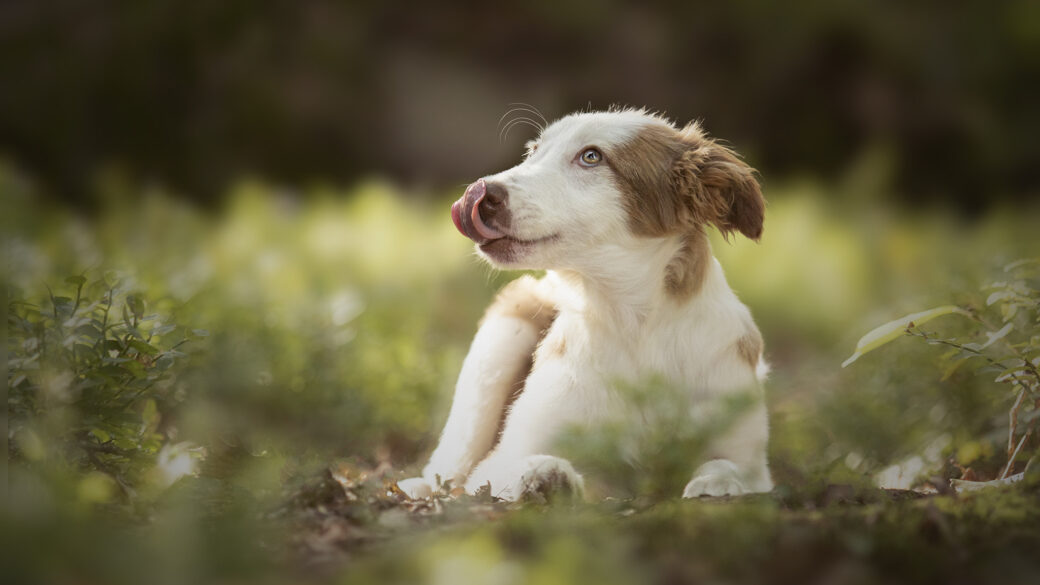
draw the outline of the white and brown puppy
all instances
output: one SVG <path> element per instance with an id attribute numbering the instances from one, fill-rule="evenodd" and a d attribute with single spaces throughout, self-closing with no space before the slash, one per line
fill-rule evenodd
<path id="1" fill-rule="evenodd" d="M 711 224 L 726 234 L 736 231 L 757 241 L 762 232 L 764 201 L 752 170 L 731 151 L 709 139 L 695 123 L 679 129 L 666 120 L 641 110 L 570 114 L 544 130 L 518 166 L 474 182 L 451 210 L 454 222 L 493 266 L 510 269 L 549 269 L 541 280 L 524 275 L 504 288 L 483 318 L 461 370 L 447 424 L 422 477 L 400 481 L 401 488 L 413 497 L 429 496 L 438 479 L 464 486 L 470 494 L 490 482 L 492 495 L 512 500 L 559 483 L 581 493 L 584 481 L 567 461 L 550 454 L 555 436 L 568 425 L 590 424 L 623 415 L 624 408 L 613 389 L 618 381 L 633 384 L 652 378 L 689 390 L 691 425 L 703 423 L 721 397 L 758 388 L 766 372 L 760 335 L 747 309 L 729 287 L 704 233 Z M 690 461 L 692 476 L 683 493 L 684 497 L 769 491 L 772 487 L 767 461 L 768 420 L 762 399 L 713 443 L 708 461 Z M 653 424 L 635 418 L 630 424 Z"/>

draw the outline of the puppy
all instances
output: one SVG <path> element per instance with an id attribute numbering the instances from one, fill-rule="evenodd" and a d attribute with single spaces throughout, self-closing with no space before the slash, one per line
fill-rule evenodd
<path id="1" fill-rule="evenodd" d="M 704 424 L 725 397 L 750 391 L 760 395 L 756 404 L 712 442 L 707 461 L 690 461 L 692 477 L 681 494 L 685 497 L 735 495 L 773 489 L 767 462 L 768 419 L 759 384 L 768 370 L 762 356 L 762 340 L 749 312 L 729 287 L 705 234 L 711 225 L 727 236 L 736 231 L 756 241 L 762 234 L 765 203 L 753 171 L 730 150 L 709 138 L 695 122 L 679 129 L 664 118 L 639 110 L 571 114 L 548 126 L 529 146 L 524 160 L 513 168 L 475 181 L 452 207 L 451 216 L 460 233 L 473 240 L 481 257 L 502 269 L 547 269 L 545 277 L 523 276 L 506 286 L 486 312 L 462 367 L 450 413 L 438 445 L 420 477 L 398 483 L 412 497 L 427 497 L 445 480 L 472 493 L 489 484 L 492 495 L 511 501 L 556 488 L 583 494 L 583 480 L 568 461 L 552 455 L 553 440 L 567 425 L 590 425 L 624 416 L 623 402 L 614 391 L 617 383 L 636 384 L 655 378 L 688 392 L 690 425 Z M 627 424 L 653 424 L 634 416 Z"/>

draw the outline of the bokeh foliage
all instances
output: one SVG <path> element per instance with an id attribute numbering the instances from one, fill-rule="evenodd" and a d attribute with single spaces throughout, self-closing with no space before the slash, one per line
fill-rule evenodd
<path id="1" fill-rule="evenodd" d="M 10 574 L 21 579 L 87 577 L 100 582 L 138 582 L 151 571 L 175 580 L 282 580 L 297 548 L 349 561 L 345 579 L 505 571 L 504 582 L 537 575 L 546 582 L 602 572 L 604 581 L 666 580 L 671 573 L 752 579 L 741 560 L 718 553 L 715 561 L 686 560 L 679 545 L 732 548 L 765 563 L 778 562 L 772 542 L 807 543 L 824 558 L 852 555 L 853 568 L 876 578 L 879 560 L 910 566 L 913 560 L 886 544 L 890 530 L 912 550 L 939 557 L 951 542 L 975 546 L 957 523 L 951 540 L 935 546 L 916 540 L 951 523 L 979 522 L 978 530 L 1017 528 L 1033 519 L 1031 508 L 1006 510 L 999 496 L 981 496 L 965 512 L 950 502 L 939 513 L 917 504 L 893 506 L 868 495 L 873 475 L 908 458 L 933 453 L 921 475 L 956 478 L 968 464 L 981 480 L 999 475 L 1006 457 L 1007 411 L 1014 396 L 994 392 L 992 382 L 960 370 L 943 379 L 932 347 L 908 343 L 872 353 L 844 371 L 839 366 L 864 330 L 896 316 L 943 303 L 984 304 L 988 292 L 980 289 L 1008 261 L 1036 253 L 1036 208 L 996 209 L 972 221 L 934 209 L 912 212 L 876 203 L 885 187 L 884 157 L 867 158 L 836 185 L 796 182 L 771 186 L 763 243 L 712 241 L 731 284 L 757 317 L 774 370 L 766 392 L 772 420 L 771 458 L 779 500 L 755 500 L 735 506 L 682 508 L 675 500 L 684 462 L 702 438 L 634 437 L 619 429 L 585 445 L 591 475 L 622 480 L 621 491 L 640 498 L 594 508 L 516 510 L 471 499 L 416 507 L 392 491 L 392 480 L 416 472 L 444 420 L 455 377 L 479 316 L 497 288 L 516 275 L 493 272 L 477 260 L 446 216 L 451 194 L 408 197 L 390 184 L 372 181 L 345 190 L 316 186 L 305 195 L 246 179 L 231 190 L 221 211 L 202 211 L 158 188 L 140 191 L 114 173 L 99 180 L 96 213 L 86 216 L 52 205 L 10 165 L 1 171 L 10 371 L 15 382 L 35 338 L 60 350 L 9 388 L 11 468 L 4 537 L 18 562 Z M 111 373 L 100 388 L 116 396 L 168 375 L 101 423 L 90 441 L 139 440 L 124 464 L 99 466 L 65 448 L 67 438 L 98 427 L 90 402 L 22 402 L 47 395 L 45 382 L 70 371 L 72 385 L 88 380 L 92 367 Z M 812 510 L 839 500 L 828 488 L 839 483 L 875 509 L 814 517 Z M 350 471 L 315 493 L 309 483 L 337 459 Z M 617 467 L 610 451 L 636 446 L 643 467 Z M 93 331 L 110 298 L 118 330 Z M 427 525 L 453 527 L 450 538 L 408 536 Z M 170 485 L 159 479 L 179 470 L 191 472 Z M 604 551 L 614 551 L 615 565 L 598 565 Z M 868 518 L 884 519 L 879 528 L 864 529 Z M 678 536 L 673 547 L 662 541 L 664 531 Z M 35 440 L 43 456 L 26 456 Z M 983 561 L 984 546 L 966 557 Z M 81 308 L 71 312 L 81 283 Z M 173 360 L 160 372 L 159 356 Z M 917 520 L 900 525 L 899 513 Z"/>
<path id="2" fill-rule="evenodd" d="M 477 2 L 395 4 L 328 0 L 227 1 L 191 6 L 169 0 L 8 2 L 0 7 L 0 78 L 18 81 L 0 94 L 0 147 L 48 184 L 54 196 L 91 205 L 91 177 L 99 166 L 119 166 L 146 182 L 172 183 L 197 200 L 219 201 L 244 172 L 257 172 L 292 185 L 322 177 L 348 183 L 373 171 L 448 184 L 504 166 L 516 156 L 496 148 L 497 122 L 509 102 L 529 102 L 552 119 L 586 106 L 603 108 L 616 103 L 660 109 L 682 122 L 702 118 L 711 132 L 730 141 L 769 177 L 808 172 L 831 179 L 843 174 L 849 161 L 872 147 L 887 147 L 894 153 L 894 201 L 954 204 L 972 213 L 994 199 L 1023 201 L 1036 194 L 1040 156 L 1034 144 L 1040 117 L 1033 98 L 1040 90 L 1040 15 L 1035 1 L 930 3 L 734 0 L 722 3 L 667 0 L 635 4 L 617 1 L 560 3 L 546 0 L 501 4 Z"/>

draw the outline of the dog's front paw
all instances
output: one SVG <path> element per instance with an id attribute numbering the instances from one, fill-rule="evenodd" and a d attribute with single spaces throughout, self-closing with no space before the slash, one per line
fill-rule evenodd
<path id="1" fill-rule="evenodd" d="M 525 458 L 524 463 L 526 469 L 520 477 L 520 499 L 545 502 L 557 499 L 575 499 L 579 500 L 584 498 L 584 482 L 582 476 L 576 472 L 569 461 L 556 457 L 545 455 L 536 455 Z"/>
<path id="2" fill-rule="evenodd" d="M 716 459 L 703 464 L 695 473 L 694 477 L 685 487 L 682 498 L 694 498 L 702 496 L 713 496 L 742 495 L 750 492 L 741 479 L 736 465 L 726 459 Z"/>
<path id="3" fill-rule="evenodd" d="M 433 494 L 433 488 L 423 477 L 415 477 L 398 481 L 397 485 L 410 499 L 423 499 L 430 498 Z"/>
<path id="4" fill-rule="evenodd" d="M 475 493 L 486 485 L 490 485 L 491 495 L 510 501 L 533 501 L 544 502 L 556 499 L 582 499 L 584 495 L 584 481 L 569 462 L 563 459 L 547 455 L 532 455 L 510 463 L 502 464 L 496 461 L 489 461 L 478 467 L 467 483 L 466 492 Z"/>

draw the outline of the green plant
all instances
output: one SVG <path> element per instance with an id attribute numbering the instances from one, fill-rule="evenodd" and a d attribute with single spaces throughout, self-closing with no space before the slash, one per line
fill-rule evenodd
<path id="1" fill-rule="evenodd" d="M 712 439 L 724 433 L 762 398 L 754 391 L 740 392 L 720 399 L 709 407 L 698 404 L 688 391 L 659 379 L 651 378 L 638 383 L 617 383 L 613 390 L 623 415 L 590 427 L 573 427 L 561 438 L 559 447 L 586 475 L 592 489 L 623 497 L 649 496 L 656 498 L 672 498 L 681 494 Z M 645 424 L 632 424 L 632 420 L 642 420 Z"/>
<path id="2" fill-rule="evenodd" d="M 1003 479 L 1010 474 L 1029 439 L 1040 434 L 1040 285 L 1040 259 L 1024 259 L 1010 263 L 1003 268 L 1004 279 L 985 285 L 982 290 L 990 292 L 983 306 L 962 306 L 948 305 L 910 314 L 875 328 L 860 339 L 853 355 L 842 364 L 846 367 L 864 355 L 904 335 L 917 337 L 931 344 L 949 348 L 941 357 L 943 364 L 942 380 L 947 380 L 957 371 L 971 364 L 976 375 L 991 377 L 994 383 L 1002 387 L 1010 386 L 1012 392 L 998 397 L 1010 403 L 1008 421 L 1007 460 L 998 478 Z M 955 313 L 969 319 L 974 325 L 965 335 L 949 336 L 926 330 L 922 327 L 935 318 Z"/>
<path id="3" fill-rule="evenodd" d="M 206 335 L 204 330 L 189 331 L 157 314 L 147 314 L 145 299 L 104 278 L 90 283 L 81 275 L 64 279 L 70 296 L 55 295 L 49 288 L 47 295 L 33 302 L 12 291 L 8 311 L 8 367 L 10 378 L 8 408 L 12 440 L 9 447 L 12 460 L 29 464 L 67 465 L 101 480 L 99 500 L 104 498 L 104 478 L 114 481 L 128 498 L 151 478 L 160 449 L 176 432 L 166 417 L 184 398 L 185 390 L 176 385 L 175 366 L 187 356 L 180 350 L 190 339 Z"/>

